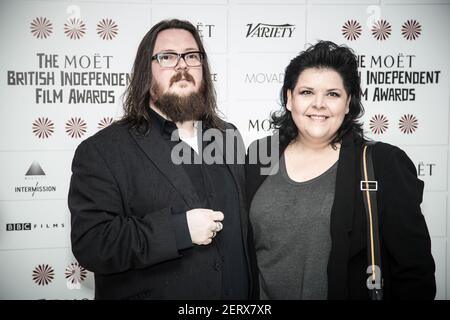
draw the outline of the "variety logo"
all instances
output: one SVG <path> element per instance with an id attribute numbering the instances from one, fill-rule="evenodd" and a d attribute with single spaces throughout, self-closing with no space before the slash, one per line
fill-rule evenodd
<path id="1" fill-rule="evenodd" d="M 255 24 L 251 23 L 252 24 L 247 24 L 248 29 L 247 30 L 246 38 L 254 38 L 252 37 L 261 38 L 291 38 L 295 29 L 295 25 L 289 24 L 276 25 L 272 24 L 259 23 Z"/>

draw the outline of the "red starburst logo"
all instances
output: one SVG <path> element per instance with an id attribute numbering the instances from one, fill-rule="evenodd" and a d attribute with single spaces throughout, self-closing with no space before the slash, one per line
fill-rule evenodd
<path id="1" fill-rule="evenodd" d="M 104 117 L 98 124 L 98 129 L 103 129 L 107 127 L 108 126 L 113 123 L 114 119 L 111 117 Z"/>
<path id="2" fill-rule="evenodd" d="M 64 25 L 64 32 L 66 36 L 73 40 L 78 39 L 79 39 L 84 36 L 86 30 L 86 26 L 82 20 L 76 18 L 72 18 L 67 21 Z"/>
<path id="3" fill-rule="evenodd" d="M 32 130 L 35 135 L 39 138 L 44 139 L 49 137 L 53 134 L 54 130 L 54 125 L 52 121 L 47 118 L 38 118 L 33 122 L 32 126 Z"/>
<path id="4" fill-rule="evenodd" d="M 388 130 L 389 124 L 388 120 L 385 115 L 378 114 L 376 115 L 375 115 L 371 118 L 369 123 L 370 129 L 374 134 L 382 134 Z"/>
<path id="5" fill-rule="evenodd" d="M 407 20 L 402 26 L 401 32 L 404 37 L 408 40 L 415 40 L 420 36 L 422 29 L 421 25 L 415 20 Z"/>
<path id="6" fill-rule="evenodd" d="M 104 40 L 111 40 L 117 36 L 118 32 L 118 25 L 111 19 L 102 19 L 97 25 L 97 34 Z"/>
<path id="7" fill-rule="evenodd" d="M 362 28 L 359 22 L 355 20 L 348 20 L 342 27 L 342 33 L 343 35 L 346 39 L 351 41 L 356 40 L 360 36 L 362 32 Z"/>
<path id="8" fill-rule="evenodd" d="M 81 266 L 80 266 L 78 262 L 75 262 L 66 267 L 65 272 L 65 278 L 73 284 L 81 283 L 82 282 L 86 279 L 87 273 L 86 269 Z"/>
<path id="9" fill-rule="evenodd" d="M 42 286 L 50 284 L 53 281 L 54 277 L 54 271 L 52 267 L 46 264 L 44 265 L 38 265 L 34 270 L 32 274 L 33 281 L 37 284 Z"/>
<path id="10" fill-rule="evenodd" d="M 403 134 L 411 134 L 415 132 L 417 130 L 418 126 L 418 122 L 417 118 L 414 115 L 408 114 L 402 116 L 399 122 L 399 128 Z"/>
<path id="11" fill-rule="evenodd" d="M 84 120 L 83 119 L 74 117 L 76 118 L 71 118 L 66 124 L 65 128 L 68 135 L 73 138 L 81 138 L 86 132 L 87 126 Z"/>
<path id="12" fill-rule="evenodd" d="M 385 20 L 380 20 L 376 22 L 375 22 L 371 30 L 373 35 L 375 39 L 380 40 L 385 40 L 390 37 L 391 31 L 391 25 Z"/>
<path id="13" fill-rule="evenodd" d="M 43 17 L 37 17 L 31 22 L 31 26 L 30 27 L 32 35 L 39 39 L 43 39 L 49 37 L 53 31 L 52 23 L 47 18 Z"/>

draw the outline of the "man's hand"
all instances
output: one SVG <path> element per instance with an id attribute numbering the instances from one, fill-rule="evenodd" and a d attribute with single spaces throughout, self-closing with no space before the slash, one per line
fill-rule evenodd
<path id="1" fill-rule="evenodd" d="M 197 209 L 193 209 L 186 212 L 186 216 L 191 238 L 193 243 L 199 245 L 207 245 L 211 243 L 217 232 L 223 229 L 223 225 L 221 222 L 224 218 L 223 213 L 219 211 L 215 211 L 208 209 L 203 209 L 199 208 Z"/>

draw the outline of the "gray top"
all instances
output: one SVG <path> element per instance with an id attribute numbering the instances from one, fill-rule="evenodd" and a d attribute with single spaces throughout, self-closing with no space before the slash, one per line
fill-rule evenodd
<path id="1" fill-rule="evenodd" d="M 303 182 L 296 182 L 289 178 L 286 169 L 284 154 L 280 159 L 280 169 L 276 174 L 268 176 L 256 193 L 252 201 L 250 211 L 250 219 L 253 227 L 259 273 L 261 299 L 311 299 L 318 300 L 327 298 L 327 267 L 331 246 L 330 223 L 330 215 L 334 198 L 337 162 L 324 173 L 310 180 Z"/>

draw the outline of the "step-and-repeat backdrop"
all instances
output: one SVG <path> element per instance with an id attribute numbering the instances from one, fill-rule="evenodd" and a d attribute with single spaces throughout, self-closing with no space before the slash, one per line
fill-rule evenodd
<path id="1" fill-rule="evenodd" d="M 319 39 L 326 39 L 352 47 L 358 55 L 366 110 L 364 125 L 368 137 L 398 145 L 404 149 L 414 161 L 420 178 L 426 183 L 422 207 L 432 238 L 432 249 L 436 263 L 437 299 L 450 299 L 450 249 L 447 243 L 450 226 L 448 216 L 449 96 L 450 46 L 448 34 L 450 27 L 450 1 L 390 0 L 372 1 L 280 0 L 205 0 L 63 1 L 1 0 L 0 5 L 0 194 L 0 299 L 92 299 L 94 295 L 93 275 L 77 263 L 70 250 L 70 213 L 67 206 L 67 196 L 71 172 L 70 168 L 74 151 L 79 143 L 119 118 L 122 113 L 122 94 L 128 83 L 131 68 L 139 42 L 153 24 L 165 18 L 187 18 L 197 27 L 202 36 L 211 59 L 213 80 L 217 90 L 220 110 L 225 118 L 238 126 L 247 144 L 270 133 L 269 113 L 280 108 L 278 97 L 283 79 L 284 68 L 295 55 Z"/>

